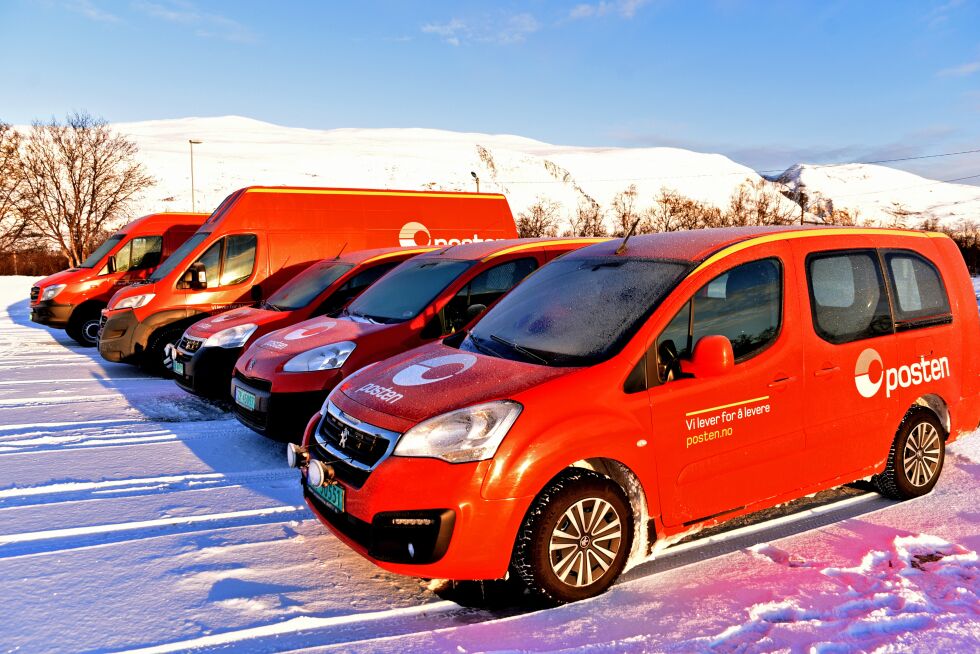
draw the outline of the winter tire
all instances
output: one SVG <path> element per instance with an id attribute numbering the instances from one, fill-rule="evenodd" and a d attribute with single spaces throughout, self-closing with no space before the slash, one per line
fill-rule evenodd
<path id="1" fill-rule="evenodd" d="M 98 337 L 101 315 L 100 310 L 97 309 L 93 310 L 86 310 L 72 316 L 66 329 L 67 334 L 80 345 L 84 347 L 94 347 L 98 345 Z"/>
<path id="2" fill-rule="evenodd" d="M 143 369 L 152 374 L 167 378 L 172 376 L 171 369 L 167 362 L 168 358 L 165 347 L 170 344 L 175 346 L 184 334 L 184 328 L 164 328 L 151 335 L 146 349 L 142 354 L 140 362 Z"/>
<path id="3" fill-rule="evenodd" d="M 913 407 L 906 414 L 899 428 L 890 450 L 885 471 L 874 478 L 878 489 L 884 495 L 897 499 L 908 499 L 921 496 L 931 491 L 937 482 L 944 464 L 946 432 L 940 421 L 932 411 L 921 407 Z"/>
<path id="4" fill-rule="evenodd" d="M 615 581 L 625 566 L 631 548 L 633 529 L 633 517 L 627 497 L 616 483 L 592 471 L 581 469 L 573 469 L 560 476 L 534 500 L 519 531 L 512 559 L 512 568 L 531 592 L 550 604 L 559 604 L 585 599 L 602 593 Z"/>

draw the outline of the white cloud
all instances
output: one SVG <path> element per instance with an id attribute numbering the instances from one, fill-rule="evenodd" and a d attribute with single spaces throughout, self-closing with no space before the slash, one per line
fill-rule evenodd
<path id="1" fill-rule="evenodd" d="M 633 18 L 639 9 L 648 4 L 649 0 L 601 0 L 596 3 L 581 3 L 574 6 L 569 13 L 569 19 L 581 19 L 614 15 L 627 19 Z"/>
<path id="2" fill-rule="evenodd" d="M 461 36 L 468 36 L 470 31 L 465 22 L 458 18 L 454 18 L 447 23 L 441 24 L 429 24 L 423 25 L 421 29 L 423 33 L 432 34 L 442 37 L 444 41 L 454 46 L 459 46 L 461 41 Z"/>
<path id="3" fill-rule="evenodd" d="M 185 0 L 163 0 L 156 2 L 141 0 L 133 3 L 133 7 L 152 17 L 173 23 L 185 25 L 194 29 L 195 35 L 206 38 L 217 38 L 229 41 L 244 43 L 250 43 L 256 41 L 255 36 L 251 30 L 240 22 L 222 15 L 205 12 L 200 10 L 192 3 Z"/>
<path id="4" fill-rule="evenodd" d="M 69 10 L 82 15 L 91 20 L 102 22 L 113 23 L 120 22 L 120 18 L 114 14 L 104 10 L 89 0 L 70 0 L 64 3 L 64 7 Z"/>
<path id="5" fill-rule="evenodd" d="M 942 77 L 962 77 L 969 76 L 980 71 L 980 60 L 966 63 L 960 65 L 940 70 L 937 74 Z"/>
<path id="6" fill-rule="evenodd" d="M 458 46 L 465 42 L 472 41 L 504 45 L 519 43 L 525 41 L 527 36 L 539 30 L 541 25 L 531 13 L 522 13 L 503 17 L 486 17 L 475 25 L 456 17 L 445 23 L 429 23 L 420 27 L 423 33 L 435 35 L 450 45 Z"/>

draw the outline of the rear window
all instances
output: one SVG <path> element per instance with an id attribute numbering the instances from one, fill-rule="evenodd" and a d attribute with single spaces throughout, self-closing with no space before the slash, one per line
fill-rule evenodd
<path id="1" fill-rule="evenodd" d="M 893 333 L 893 324 L 883 278 L 876 251 L 870 250 L 852 250 L 814 254 L 807 257 L 807 273 L 814 329 L 821 338 L 833 344 L 841 344 Z"/>
<path id="2" fill-rule="evenodd" d="M 894 313 L 898 329 L 905 329 L 935 324 L 939 322 L 947 322 L 951 315 L 947 293 L 937 268 L 923 257 L 910 251 L 886 251 L 884 255 L 890 283 L 894 291 L 895 300 Z"/>

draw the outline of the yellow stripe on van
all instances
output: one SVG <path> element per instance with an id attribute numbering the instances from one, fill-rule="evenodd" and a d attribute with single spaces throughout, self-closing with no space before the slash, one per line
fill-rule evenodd
<path id="1" fill-rule="evenodd" d="M 494 258 L 515 252 L 542 247 L 566 244 L 573 244 L 587 245 L 612 240 L 607 238 L 582 238 L 580 239 L 563 239 L 551 241 L 539 241 L 513 246 L 499 251 L 489 255 L 481 261 L 485 262 Z"/>
<path id="2" fill-rule="evenodd" d="M 420 254 L 433 251 L 438 248 L 432 247 L 424 247 L 426 248 L 407 249 L 378 255 L 362 262 L 364 264 L 370 263 L 389 258 L 406 254 Z"/>
<path id="3" fill-rule="evenodd" d="M 946 236 L 939 233 L 908 230 L 867 229 L 855 228 L 832 228 L 830 229 L 815 229 L 811 230 L 769 234 L 749 239 L 729 246 L 714 254 L 699 265 L 690 275 L 695 274 L 719 261 L 745 249 L 756 246 L 777 241 L 804 238 L 827 236 L 856 235 L 874 235 L 879 236 L 893 234 L 922 238 L 937 238 Z"/>
<path id="4" fill-rule="evenodd" d="M 420 191 L 409 192 L 405 191 L 344 190 L 325 189 L 257 188 L 248 188 L 247 193 L 299 194 L 310 195 L 351 195 L 374 196 L 409 197 L 442 198 L 485 199 L 503 199 L 503 194 L 450 193 L 444 193 Z"/>

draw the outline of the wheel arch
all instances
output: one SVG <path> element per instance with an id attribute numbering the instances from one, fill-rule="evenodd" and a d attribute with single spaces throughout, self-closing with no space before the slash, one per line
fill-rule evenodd
<path id="1" fill-rule="evenodd" d="M 930 393 L 918 397 L 910 408 L 922 407 L 934 413 L 942 425 L 945 431 L 945 439 L 948 440 L 951 430 L 951 418 L 948 405 L 940 395 Z"/>

